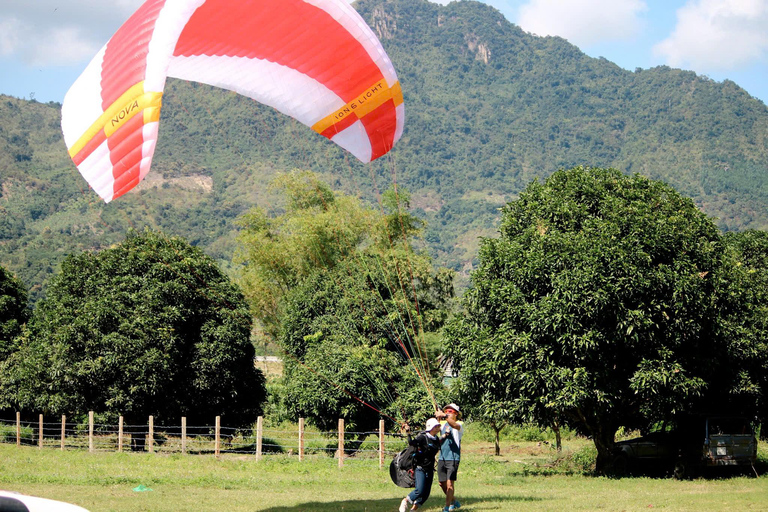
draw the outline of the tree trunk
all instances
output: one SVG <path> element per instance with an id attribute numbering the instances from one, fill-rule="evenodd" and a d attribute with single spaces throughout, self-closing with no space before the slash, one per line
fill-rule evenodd
<path id="1" fill-rule="evenodd" d="M 131 444 L 131 451 L 136 452 L 142 452 L 146 451 L 146 434 L 140 429 L 131 428 L 126 431 L 127 434 L 130 434 Z"/>
<path id="2" fill-rule="evenodd" d="M 593 431 L 593 439 L 597 450 L 596 469 L 596 473 L 602 475 L 610 473 L 613 461 L 613 451 L 615 444 L 615 429 L 600 426 Z"/>
<path id="3" fill-rule="evenodd" d="M 345 455 L 355 455 L 360 449 L 364 441 L 370 433 L 368 432 L 364 432 L 358 434 L 356 439 L 349 442 L 345 444 Z"/>
<path id="4" fill-rule="evenodd" d="M 552 428 L 555 434 L 556 442 L 556 448 L 557 452 L 562 452 L 562 448 L 561 435 L 560 426 L 558 422 L 554 422 L 552 426 Z"/>
<path id="5" fill-rule="evenodd" d="M 146 451 L 146 430 L 141 423 L 142 420 L 137 417 L 124 416 L 124 435 L 130 436 L 130 448 L 132 452 L 142 452 Z"/>
<path id="6" fill-rule="evenodd" d="M 496 456 L 500 456 L 500 431 L 503 427 L 504 426 L 500 427 L 494 424 L 493 426 L 495 434 L 495 454 Z"/>

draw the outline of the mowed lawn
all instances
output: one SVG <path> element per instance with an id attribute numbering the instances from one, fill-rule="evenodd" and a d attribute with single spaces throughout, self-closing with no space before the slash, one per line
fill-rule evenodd
<path id="1" fill-rule="evenodd" d="M 398 488 L 390 481 L 387 470 L 379 470 L 377 460 L 348 458 L 343 468 L 339 468 L 336 460 L 326 456 L 313 456 L 301 462 L 291 455 L 268 455 L 258 462 L 251 456 L 224 456 L 217 460 L 213 456 L 116 453 L 92 453 L 0 444 L 0 488 L 75 503 L 94 512 L 270 511 L 275 512 L 320 511 L 395 511 L 407 490 Z M 768 511 L 768 476 L 700 479 L 688 481 L 649 477 L 615 479 L 585 476 L 577 468 L 590 443 L 585 439 L 565 441 L 564 453 L 559 460 L 549 445 L 532 442 L 508 442 L 502 445 L 502 457 L 494 457 L 490 444 L 475 441 L 466 446 L 457 485 L 458 496 L 465 511 L 725 511 Z M 439 512 L 444 504 L 442 492 L 435 482 L 431 498 L 421 510 Z M 141 484 L 152 491 L 137 492 L 132 489 Z"/>

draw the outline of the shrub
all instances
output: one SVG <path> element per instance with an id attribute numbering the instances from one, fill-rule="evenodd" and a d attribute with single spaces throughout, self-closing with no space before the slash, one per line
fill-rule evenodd
<path id="1" fill-rule="evenodd" d="M 15 444 L 16 442 L 16 425 L 0 424 L 0 441 L 4 443 Z M 34 440 L 34 430 L 28 426 L 22 426 L 20 432 L 22 443 L 28 443 Z"/>

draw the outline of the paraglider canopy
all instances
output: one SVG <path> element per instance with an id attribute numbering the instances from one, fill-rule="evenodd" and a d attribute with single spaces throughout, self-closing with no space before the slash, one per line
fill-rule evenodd
<path id="1" fill-rule="evenodd" d="M 125 23 L 93 59 L 67 93 L 62 108 L 62 130 L 71 157 L 90 186 L 108 203 L 136 186 L 149 170 L 157 139 L 163 92 L 167 76 L 205 83 L 241 93 L 293 117 L 352 153 L 364 163 L 386 154 L 402 134 L 404 115 L 402 94 L 395 70 L 374 33 L 345 0 L 147 0 Z"/>

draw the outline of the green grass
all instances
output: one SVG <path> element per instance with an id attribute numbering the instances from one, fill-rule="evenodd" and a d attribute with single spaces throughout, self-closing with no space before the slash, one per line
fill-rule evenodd
<path id="1" fill-rule="evenodd" d="M 0 444 L 0 488 L 75 503 L 93 511 L 151 511 L 155 512 L 212 511 L 242 512 L 249 511 L 291 512 L 306 511 L 394 511 L 407 491 L 392 484 L 386 470 L 379 470 L 376 459 L 347 459 L 342 469 L 333 458 L 317 454 L 300 463 L 294 455 L 269 455 L 258 461 L 248 455 L 214 457 L 205 456 L 66 451 Z M 466 445 L 457 485 L 457 495 L 466 511 L 646 511 L 651 509 L 669 511 L 768 511 L 768 477 L 752 478 L 744 477 L 677 481 L 667 478 L 636 478 L 614 479 L 586 476 L 583 471 L 589 464 L 591 449 L 589 441 L 576 438 L 565 441 L 563 454 L 559 456 L 544 443 L 507 441 L 502 444 L 502 457 L 494 457 L 492 444 L 473 440 Z M 433 495 L 421 510 L 435 512 L 442 510 L 443 495 L 436 483 L 432 489 Z M 141 484 L 153 489 L 148 492 L 133 492 Z M 762 458 L 766 458 L 765 447 L 761 446 Z"/>

